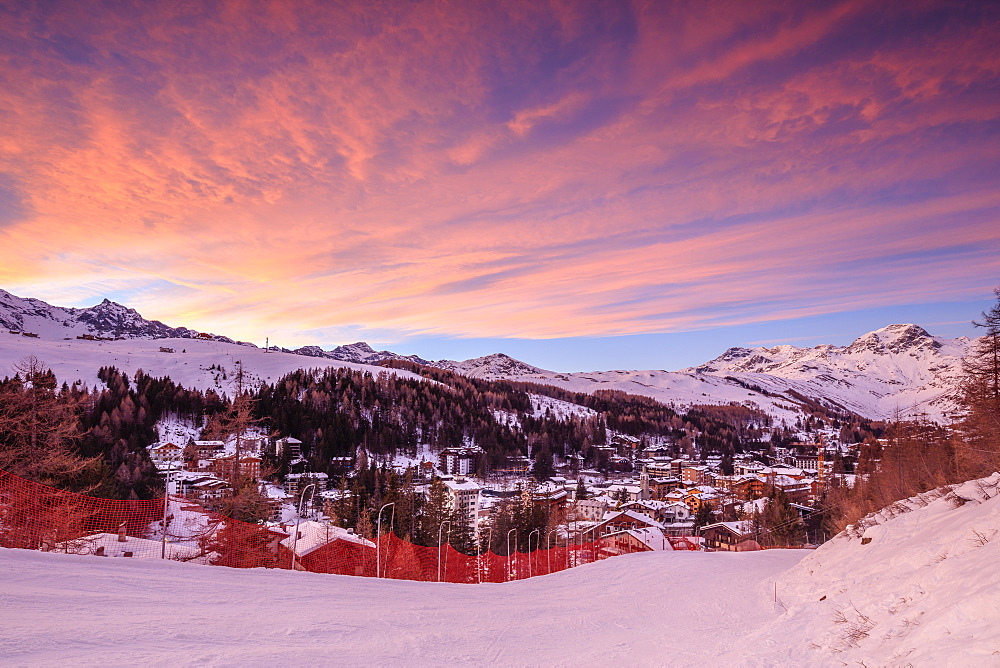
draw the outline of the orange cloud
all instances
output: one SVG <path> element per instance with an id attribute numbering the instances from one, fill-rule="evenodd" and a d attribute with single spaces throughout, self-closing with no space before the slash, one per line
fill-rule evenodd
<path id="1" fill-rule="evenodd" d="M 489 8 L 466 3 L 354 4 L 228 3 L 202 7 L 136 5 L 114 15 L 69 6 L 9 13 L 0 25 L 0 163 L 18 213 L 0 221 L 0 284 L 18 293 L 83 302 L 112 291 L 161 320 L 257 339 L 271 331 L 290 342 L 317 343 L 302 331 L 357 327 L 447 335 L 548 337 L 668 331 L 934 298 L 962 298 L 996 282 L 1000 244 L 995 187 L 998 66 L 989 25 L 957 14 L 946 28 L 934 33 L 935 3 L 909 10 L 917 15 L 895 35 L 866 29 L 875 19 L 892 24 L 904 10 L 846 1 L 822 10 L 781 5 L 521 4 Z"/>

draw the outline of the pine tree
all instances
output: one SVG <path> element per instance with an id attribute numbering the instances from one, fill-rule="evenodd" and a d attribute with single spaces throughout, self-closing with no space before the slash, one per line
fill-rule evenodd
<path id="1" fill-rule="evenodd" d="M 973 321 L 975 326 L 984 330 L 984 334 L 974 342 L 970 353 L 963 362 L 964 375 L 960 398 L 964 413 L 960 423 L 960 430 L 966 442 L 959 449 L 962 471 L 965 477 L 974 477 L 987 474 L 1000 467 L 1000 287 L 994 290 L 998 301 L 991 309 L 982 313 L 982 321 Z"/>

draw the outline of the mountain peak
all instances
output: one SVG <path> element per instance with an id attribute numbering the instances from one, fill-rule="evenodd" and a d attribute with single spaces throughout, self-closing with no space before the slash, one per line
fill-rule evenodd
<path id="1" fill-rule="evenodd" d="M 905 324 L 892 324 L 864 335 L 855 340 L 846 350 L 853 352 L 860 352 L 866 350 L 878 353 L 898 353 L 910 350 L 929 348 L 933 349 L 940 348 L 940 343 L 933 339 L 928 332 L 918 325 L 909 323 Z"/>
<path id="2" fill-rule="evenodd" d="M 480 378 L 507 378 L 545 373 L 545 371 L 511 357 L 503 353 L 494 353 L 489 355 L 460 362 L 456 362 L 449 360 L 441 360 L 433 365 L 471 377 Z"/>

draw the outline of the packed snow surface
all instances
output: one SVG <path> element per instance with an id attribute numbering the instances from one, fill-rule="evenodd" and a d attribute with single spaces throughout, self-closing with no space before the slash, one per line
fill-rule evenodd
<path id="1" fill-rule="evenodd" d="M 506 584 L 465 585 L 386 580 L 260 569 L 240 570 L 163 561 L 145 561 L 0 549 L 0 663 L 7 665 L 238 664 L 508 664 L 512 665 L 959 666 L 1000 665 L 1000 473 L 989 478 L 908 499 L 878 513 L 814 551 L 784 550 L 744 553 L 654 552 L 616 557 L 555 574 Z"/>
<path id="2" fill-rule="evenodd" d="M 384 580 L 285 571 L 241 570 L 158 561 L 138 561 L 0 549 L 0 664 L 47 665 L 67 662 L 76 665 L 297 665 L 420 665 L 475 664 L 535 665 L 698 664 L 738 649 L 737 656 L 751 656 L 755 648 L 741 646 L 741 638 L 779 616 L 768 595 L 773 578 L 803 556 L 795 551 L 731 554 L 657 552 L 619 557 L 547 576 L 505 584 L 464 585 Z"/>

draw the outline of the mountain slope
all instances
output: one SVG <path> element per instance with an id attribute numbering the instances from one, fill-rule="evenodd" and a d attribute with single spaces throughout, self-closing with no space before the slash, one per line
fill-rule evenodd
<path id="1" fill-rule="evenodd" d="M 356 342 L 356 343 L 338 346 L 329 351 L 324 350 L 318 346 L 306 346 L 290 351 L 296 354 L 362 364 L 375 365 L 386 360 L 404 360 L 422 364 L 429 364 L 429 362 L 415 355 L 405 356 L 388 351 L 376 351 L 368 344 L 364 342 Z"/>
<path id="2" fill-rule="evenodd" d="M 777 622 L 751 641 L 770 649 L 766 654 L 772 664 L 916 666 L 980 666 L 1000 663 L 1000 571 L 996 567 L 1000 552 L 1000 473 L 948 489 L 936 490 L 893 504 L 832 539 L 777 579 L 776 594 L 779 603 L 787 610 Z M 791 637 L 809 642 L 807 652 L 788 644 Z"/>
<path id="3" fill-rule="evenodd" d="M 683 371 L 719 377 L 731 377 L 773 392 L 795 391 L 809 397 L 824 397 L 862 415 L 890 419 L 898 413 L 908 418 L 925 413 L 932 419 L 943 420 L 953 407 L 953 394 L 961 368 L 961 360 L 971 344 L 967 338 L 947 339 L 932 336 L 918 326 L 911 324 L 895 324 L 863 335 L 847 346 L 824 345 L 808 348 L 785 345 L 768 348 L 731 348 L 722 355 L 704 365 Z"/>
<path id="4" fill-rule="evenodd" d="M 943 423 L 954 408 L 953 397 L 963 358 L 971 344 L 967 338 L 947 339 L 932 336 L 914 324 L 895 324 L 863 335 L 848 346 L 821 345 L 809 349 L 786 345 L 769 348 L 732 348 L 707 364 L 674 372 L 659 370 L 558 373 L 537 368 L 501 354 L 460 362 L 442 361 L 434 365 L 474 377 L 544 383 L 587 394 L 600 389 L 618 390 L 651 397 L 669 405 L 741 403 L 757 406 L 779 419 L 795 422 L 802 397 L 821 400 L 831 407 L 846 410 L 873 419 L 924 416 Z"/>
<path id="5" fill-rule="evenodd" d="M 84 309 L 54 306 L 37 299 L 18 297 L 0 289 L 0 327 L 18 333 L 33 334 L 42 339 L 57 340 L 85 335 L 118 339 L 161 338 L 193 338 L 199 333 L 184 327 L 172 328 L 159 321 L 146 320 L 135 310 L 105 299 L 98 305 Z M 213 340 L 232 342 L 228 337 L 212 336 Z"/>

